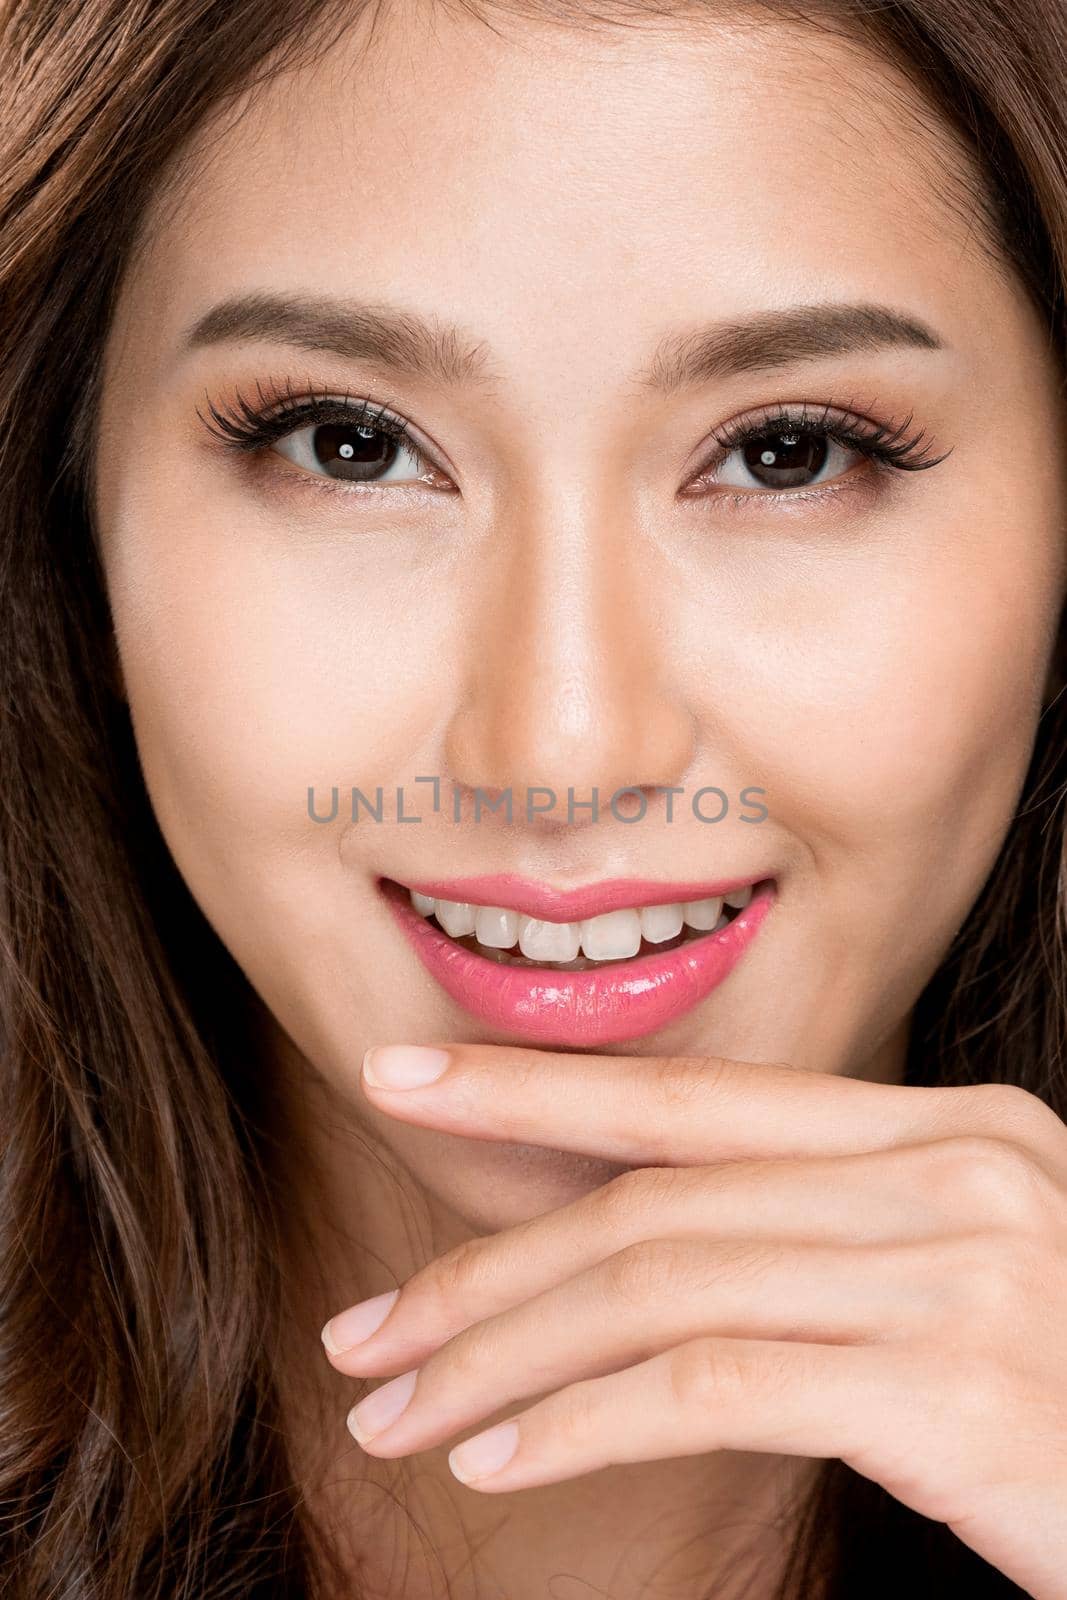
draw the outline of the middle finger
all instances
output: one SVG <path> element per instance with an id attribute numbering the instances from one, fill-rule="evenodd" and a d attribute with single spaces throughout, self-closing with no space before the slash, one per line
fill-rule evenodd
<path id="1" fill-rule="evenodd" d="M 330 1320 L 328 1354 L 336 1369 L 348 1375 L 388 1373 L 419 1362 L 462 1329 L 536 1295 L 633 1243 L 659 1237 L 740 1238 L 801 1242 L 880 1244 L 968 1231 L 975 1223 L 954 1204 L 952 1184 L 938 1181 L 936 1169 L 943 1140 L 845 1156 L 790 1160 L 736 1160 L 703 1167 L 647 1167 L 628 1172 L 566 1205 L 497 1233 L 468 1240 L 427 1264 L 406 1281 L 386 1320 L 371 1336 L 363 1339 L 358 1317 L 342 1312 Z"/>
<path id="2" fill-rule="evenodd" d="M 421 1367 L 379 1388 L 352 1409 L 348 1426 L 362 1445 L 374 1439 L 374 1451 L 390 1457 L 433 1446 L 515 1400 L 541 1395 L 575 1381 L 617 1371 L 677 1345 L 705 1335 L 832 1344 L 880 1342 L 918 1332 L 928 1325 L 944 1297 L 941 1247 L 930 1244 L 829 1246 L 761 1241 L 658 1238 L 630 1246 L 535 1297 L 456 1335 Z"/>

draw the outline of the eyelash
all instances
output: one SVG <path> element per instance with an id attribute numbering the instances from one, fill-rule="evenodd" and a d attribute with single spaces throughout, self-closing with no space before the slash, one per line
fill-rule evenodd
<path id="1" fill-rule="evenodd" d="M 826 438 L 871 460 L 878 470 L 920 471 L 937 465 L 951 455 L 951 449 L 931 458 L 924 427 L 907 436 L 913 413 L 895 427 L 874 421 L 849 408 L 842 410 L 829 403 L 820 408 L 779 406 L 754 419 L 742 418 L 721 428 L 713 438 L 723 456 L 700 470 L 696 482 L 736 450 L 757 439 L 784 432 Z M 197 412 L 206 428 L 230 450 L 243 454 L 257 454 L 301 427 L 335 423 L 369 427 L 405 445 L 422 470 L 438 471 L 414 440 L 404 419 L 366 400 L 355 400 L 347 390 L 342 400 L 327 392 L 297 400 L 288 381 L 285 386 L 286 405 L 268 400 L 257 382 L 258 406 L 253 406 L 238 392 L 231 408 L 220 409 L 209 401 L 208 408 L 215 426 Z M 817 498 L 839 492 L 833 480 L 826 484 L 805 485 L 783 490 L 735 491 L 730 494 L 735 504 Z M 363 493 L 391 487 L 367 482 L 359 485 L 323 478 L 320 483 L 330 491 Z"/>
<path id="2" fill-rule="evenodd" d="M 287 405 L 275 410 L 276 403 L 265 399 L 261 386 L 257 383 L 259 406 L 253 406 L 238 392 L 233 407 L 221 410 L 209 402 L 208 410 L 216 423 L 214 428 L 198 413 L 207 428 L 229 448 L 241 453 L 257 453 L 301 427 L 317 424 L 340 423 L 356 427 L 372 427 L 391 438 L 404 443 L 423 470 L 433 465 L 413 439 L 407 423 L 401 418 L 365 400 L 355 402 L 347 390 L 342 401 L 326 392 L 299 400 L 294 396 L 290 383 L 286 385 Z M 369 483 L 357 487 L 357 493 L 376 485 Z"/>
<path id="3" fill-rule="evenodd" d="M 832 413 L 838 409 L 829 403 L 820 409 L 803 405 L 796 408 L 782 407 L 763 414 L 757 420 L 741 419 L 724 427 L 713 438 L 725 455 L 756 439 L 782 432 L 798 433 L 802 436 L 825 436 L 848 448 L 854 449 L 882 466 L 898 470 L 916 471 L 937 465 L 950 454 L 950 449 L 935 457 L 928 456 L 929 445 L 923 446 L 927 431 L 921 427 L 908 437 L 905 433 L 912 421 L 912 412 L 896 428 L 873 421 L 850 409 L 839 412 L 838 420 L 831 421 Z"/>

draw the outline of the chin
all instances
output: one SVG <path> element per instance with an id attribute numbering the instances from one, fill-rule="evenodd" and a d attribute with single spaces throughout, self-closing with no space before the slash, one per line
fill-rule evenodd
<path id="1" fill-rule="evenodd" d="M 494 1143 L 488 1164 L 479 1160 L 476 1170 L 453 1167 L 446 1184 L 433 1184 L 447 1204 L 477 1231 L 497 1231 L 567 1205 L 632 1168 L 628 1164 L 544 1146 L 514 1143 Z"/>

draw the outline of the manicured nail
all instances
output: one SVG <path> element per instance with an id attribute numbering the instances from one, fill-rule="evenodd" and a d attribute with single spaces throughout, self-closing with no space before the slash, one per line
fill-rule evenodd
<path id="1" fill-rule="evenodd" d="M 357 1303 L 329 1320 L 321 1332 L 322 1341 L 330 1353 L 336 1356 L 344 1353 L 365 1340 L 381 1326 L 399 1295 L 399 1288 Z"/>
<path id="2" fill-rule="evenodd" d="M 374 1085 L 394 1089 L 415 1088 L 434 1082 L 444 1073 L 449 1061 L 449 1052 L 435 1048 L 401 1045 L 391 1045 L 370 1049 L 364 1054 L 362 1070 L 365 1080 Z"/>
<path id="3" fill-rule="evenodd" d="M 511 1460 L 517 1450 L 519 1435 L 518 1422 L 511 1420 L 499 1424 L 465 1441 L 448 1453 L 448 1465 L 454 1476 L 464 1483 L 469 1483 L 499 1470 Z"/>
<path id="4" fill-rule="evenodd" d="M 348 1428 L 359 1443 L 364 1444 L 391 1425 L 402 1413 L 410 1401 L 415 1385 L 418 1369 L 412 1369 L 379 1388 L 350 1410 L 346 1420 Z"/>

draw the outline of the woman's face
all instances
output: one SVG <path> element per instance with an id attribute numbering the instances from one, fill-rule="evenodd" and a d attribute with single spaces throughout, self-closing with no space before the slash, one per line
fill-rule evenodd
<path id="1" fill-rule="evenodd" d="M 400 1155 L 422 1184 L 469 1216 L 492 1217 L 535 1175 L 534 1151 L 400 1126 L 371 1109 L 358 1090 L 361 1055 L 371 1043 L 456 1039 L 780 1061 L 823 1072 L 893 1075 L 912 1006 L 986 879 L 1015 808 L 1036 730 L 1064 588 L 1065 432 L 1042 321 L 984 243 L 949 135 L 918 127 L 904 83 L 853 46 L 780 25 L 651 25 L 587 35 L 546 25 L 391 11 L 365 54 L 363 24 L 326 56 L 201 130 L 195 178 L 155 208 L 109 334 L 98 448 L 98 527 L 127 695 L 147 785 L 163 834 L 194 896 L 278 1026 L 341 1106 Z M 475 1015 L 422 963 L 382 887 L 512 873 L 556 890 L 634 877 L 660 886 L 621 901 L 700 899 L 718 883 L 773 883 L 774 901 L 727 977 L 672 1010 L 587 1003 L 610 1026 L 578 1028 L 579 986 L 619 984 L 622 961 L 542 985 L 534 1011 L 501 1000 L 500 963 L 480 969 L 490 1009 Z M 296 418 L 259 452 L 232 450 L 205 424 L 318 396 L 351 408 L 327 422 Z M 837 424 L 906 448 L 905 471 L 827 433 Z M 399 442 L 357 414 L 359 401 L 408 423 Z M 440 335 L 436 364 L 411 361 L 423 321 Z M 521 895 L 500 886 L 475 898 L 521 911 Z M 569 1156 L 550 1169 L 560 1184 L 591 1172 Z M 525 810 L 535 785 L 558 797 L 552 811 Z M 624 786 L 644 787 L 644 816 L 634 802 L 606 803 Z M 352 787 L 384 808 L 352 820 Z M 483 802 L 510 788 L 513 820 Z M 286 322 L 267 302 L 310 303 Z"/>

